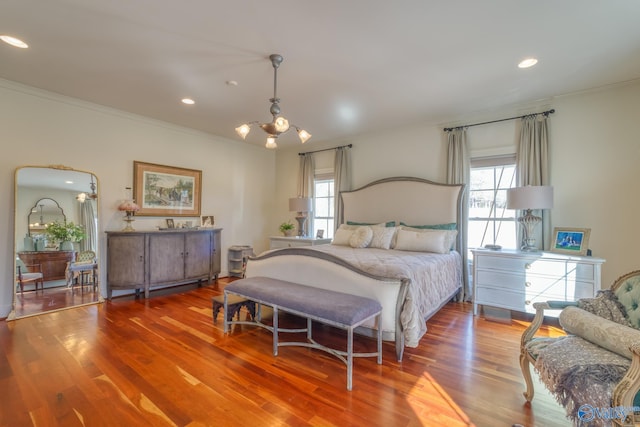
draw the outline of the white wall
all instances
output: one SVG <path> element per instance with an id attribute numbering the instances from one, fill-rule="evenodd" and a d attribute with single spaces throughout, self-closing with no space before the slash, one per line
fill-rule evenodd
<path id="1" fill-rule="evenodd" d="M 0 212 L 0 225 L 4 238 L 0 246 L 0 272 L 4 285 L 0 286 L 0 318 L 9 314 L 13 291 L 14 223 L 14 172 L 17 167 L 27 165 L 63 165 L 92 172 L 98 177 L 99 193 L 100 238 L 105 230 L 118 230 L 123 228 L 122 213 L 117 211 L 118 204 L 127 194 L 125 188 L 133 185 L 133 160 L 203 170 L 202 213 L 215 216 L 215 226 L 223 228 L 222 235 L 223 275 L 227 268 L 227 247 L 236 244 L 250 244 L 258 251 L 266 249 L 264 237 L 274 222 L 272 197 L 275 192 L 275 154 L 268 150 L 241 142 L 218 137 L 42 91 L 0 79 L 0 139 L 3 151 L 0 161 L 0 197 L 8 206 Z M 148 217 L 136 217 L 135 228 L 141 230 L 152 229 L 163 224 L 164 218 Z M 105 268 L 101 272 L 101 281 L 104 294 Z M 103 239 L 101 253 L 106 253 Z M 22 229 L 18 236 L 23 239 Z"/>
<path id="2" fill-rule="evenodd" d="M 555 194 L 555 206 L 551 213 L 552 226 L 591 228 L 590 246 L 594 255 L 607 260 L 603 267 L 603 286 L 607 287 L 622 274 L 640 268 L 634 245 L 640 241 L 640 228 L 636 223 L 640 206 L 636 188 L 640 181 L 640 140 L 637 129 L 637 123 L 640 116 L 640 81 L 628 84 L 540 101 L 535 105 L 519 106 L 497 112 L 485 112 L 474 117 L 460 118 L 453 125 L 469 124 L 553 109 L 557 112 L 550 116 L 551 179 Z M 373 180 L 390 176 L 416 176 L 442 182 L 446 179 L 446 138 L 442 130 L 444 125 L 423 124 L 349 139 L 324 143 L 317 147 L 305 146 L 306 151 L 353 143 L 352 158 L 353 188 L 359 187 Z M 495 155 L 515 152 L 518 120 L 468 128 L 469 150 L 476 156 Z M 286 199 L 296 194 L 298 150 L 278 151 L 277 156 L 277 169 L 276 218 L 286 218 Z"/>

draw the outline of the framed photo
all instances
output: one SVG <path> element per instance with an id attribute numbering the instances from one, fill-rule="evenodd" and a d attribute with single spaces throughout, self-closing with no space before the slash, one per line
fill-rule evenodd
<path id="1" fill-rule="evenodd" d="M 174 220 L 172 219 L 166 219 L 167 228 L 171 229 L 175 228 Z"/>
<path id="2" fill-rule="evenodd" d="M 201 206 L 201 182 L 202 172 L 198 170 L 188 169 L 134 161 L 134 173 L 133 196 L 140 209 L 136 214 L 140 216 L 200 216 Z"/>
<path id="3" fill-rule="evenodd" d="M 322 239 L 324 235 L 324 231 L 323 229 L 319 229 L 317 232 L 316 237 L 316 239 Z"/>
<path id="4" fill-rule="evenodd" d="M 584 228 L 556 227 L 554 229 L 552 245 L 551 251 L 559 253 L 578 255 L 583 256 L 587 254 L 589 238 L 590 236 L 590 229 Z"/>
<path id="5" fill-rule="evenodd" d="M 213 227 L 214 223 L 214 216 L 202 216 L 201 219 L 201 227 L 208 228 L 209 228 Z"/>

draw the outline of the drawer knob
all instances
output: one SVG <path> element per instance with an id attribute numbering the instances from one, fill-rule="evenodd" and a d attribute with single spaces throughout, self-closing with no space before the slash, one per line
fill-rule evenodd
<path id="1" fill-rule="evenodd" d="M 525 305 L 531 305 L 531 300 L 526 300 L 525 303 Z"/>
<path id="2" fill-rule="evenodd" d="M 531 287 L 531 282 L 527 281 L 526 283 L 525 281 L 525 286 L 527 287 Z"/>
<path id="3" fill-rule="evenodd" d="M 530 263 L 526 263 L 525 265 L 525 269 L 531 269 L 531 265 Z"/>

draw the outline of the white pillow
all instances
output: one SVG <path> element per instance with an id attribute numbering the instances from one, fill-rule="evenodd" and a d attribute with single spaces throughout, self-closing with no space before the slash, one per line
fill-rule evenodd
<path id="1" fill-rule="evenodd" d="M 373 230 L 368 226 L 362 226 L 353 231 L 349 241 L 349 245 L 354 248 L 366 248 L 370 243 L 373 237 Z"/>
<path id="2" fill-rule="evenodd" d="M 345 224 L 341 224 L 334 234 L 334 237 L 331 243 L 337 245 L 349 246 L 349 241 L 353 232 L 359 227 Z"/>
<path id="3" fill-rule="evenodd" d="M 451 230 L 429 229 L 415 228 L 407 226 L 402 226 L 398 229 L 414 232 L 421 233 L 433 233 L 433 232 L 445 234 L 448 242 L 447 246 L 449 250 L 453 250 L 456 244 L 457 230 Z M 397 249 L 397 233 L 396 237 L 392 243 L 392 248 Z"/>
<path id="4" fill-rule="evenodd" d="M 374 248 L 389 249 L 397 227 L 388 227 L 380 226 L 376 225 L 371 227 L 373 234 L 369 247 Z"/>
<path id="5" fill-rule="evenodd" d="M 444 254 L 450 252 L 451 243 L 449 230 L 431 230 L 427 232 L 423 230 L 419 231 L 412 231 L 401 228 L 397 233 L 395 249 L 407 251 L 431 252 Z"/>

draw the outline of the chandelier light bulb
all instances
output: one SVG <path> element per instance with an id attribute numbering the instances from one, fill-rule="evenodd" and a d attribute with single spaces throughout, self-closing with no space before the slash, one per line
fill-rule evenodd
<path id="1" fill-rule="evenodd" d="M 238 135 L 244 140 L 249 133 L 250 131 L 250 127 L 247 123 L 235 128 L 235 129 Z"/>
<path id="2" fill-rule="evenodd" d="M 290 128 L 289 123 L 287 119 L 281 116 L 276 118 L 274 124 L 275 124 L 275 128 L 278 132 L 282 133 L 287 131 Z"/>
<path id="3" fill-rule="evenodd" d="M 299 129 L 298 131 L 298 135 L 301 142 L 302 143 L 304 144 L 308 139 L 310 139 L 312 135 L 305 130 L 303 129 Z"/>
<path id="4" fill-rule="evenodd" d="M 277 148 L 277 144 L 275 141 L 275 137 L 271 136 L 267 138 L 267 141 L 265 147 L 269 149 L 275 149 Z"/>

